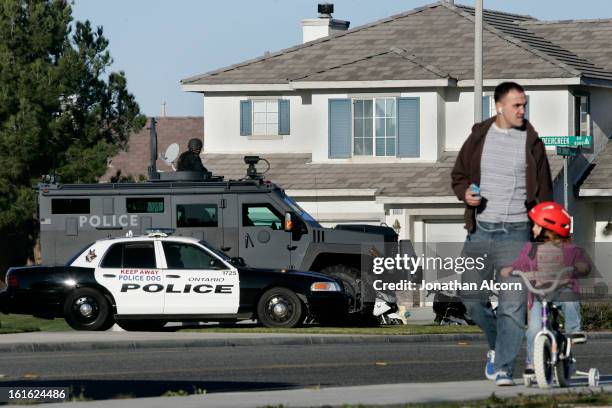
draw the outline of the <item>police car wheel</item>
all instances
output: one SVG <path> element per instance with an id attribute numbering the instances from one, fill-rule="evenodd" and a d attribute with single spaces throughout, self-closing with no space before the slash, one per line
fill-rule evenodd
<path id="1" fill-rule="evenodd" d="M 157 320 L 117 320 L 116 322 L 118 326 L 127 331 L 158 331 L 162 329 L 166 325 L 167 321 Z"/>
<path id="2" fill-rule="evenodd" d="M 292 290 L 280 287 L 267 290 L 260 298 L 257 307 L 257 316 L 260 323 L 267 327 L 286 327 L 288 328 L 295 327 L 303 322 L 304 316 L 303 312 L 304 310 L 302 303 L 298 297 Z"/>
<path id="3" fill-rule="evenodd" d="M 67 323 L 75 330 L 100 331 L 108 330 L 114 323 L 110 305 L 107 299 L 98 290 L 87 288 L 80 288 L 69 294 L 64 303 L 64 316 Z"/>

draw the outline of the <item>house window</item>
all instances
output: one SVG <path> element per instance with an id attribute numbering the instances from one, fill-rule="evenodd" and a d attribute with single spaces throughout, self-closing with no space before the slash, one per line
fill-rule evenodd
<path id="1" fill-rule="evenodd" d="M 396 143 L 397 123 L 396 102 L 396 98 L 376 98 L 372 99 L 359 99 L 353 100 L 353 155 L 358 156 L 396 156 Z"/>
<path id="2" fill-rule="evenodd" d="M 574 135 L 581 135 L 583 136 L 590 135 L 590 105 L 589 96 L 585 95 L 578 95 L 574 97 L 575 105 L 575 124 Z"/>
<path id="3" fill-rule="evenodd" d="M 278 135 L 279 122 L 278 119 L 278 100 L 253 100 L 253 135 Z"/>

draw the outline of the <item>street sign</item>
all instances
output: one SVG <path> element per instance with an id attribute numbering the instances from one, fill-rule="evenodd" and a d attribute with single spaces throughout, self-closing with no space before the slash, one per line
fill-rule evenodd
<path id="1" fill-rule="evenodd" d="M 592 142 L 592 136 L 587 136 L 579 135 L 577 136 L 540 136 L 540 137 L 546 146 L 568 146 L 572 147 L 587 146 L 591 146 Z"/>
<path id="2" fill-rule="evenodd" d="M 556 150 L 557 155 L 565 157 L 572 156 L 577 156 L 577 149 L 573 147 L 569 146 L 558 146 L 557 145 Z"/>

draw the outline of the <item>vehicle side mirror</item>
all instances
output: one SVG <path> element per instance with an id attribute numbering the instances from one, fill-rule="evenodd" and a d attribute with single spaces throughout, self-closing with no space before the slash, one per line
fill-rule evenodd
<path id="1" fill-rule="evenodd" d="M 235 266 L 241 267 L 246 266 L 246 264 L 243 258 L 241 257 L 232 257 L 230 260 L 231 263 Z"/>
<path id="2" fill-rule="evenodd" d="M 213 269 L 225 269 L 226 267 L 221 261 L 215 258 L 211 258 L 210 262 L 209 263 L 209 267 Z"/>
<path id="3" fill-rule="evenodd" d="M 294 227 L 294 215 L 292 212 L 288 211 L 286 213 L 285 211 L 284 230 L 288 232 L 289 232 L 293 231 Z"/>

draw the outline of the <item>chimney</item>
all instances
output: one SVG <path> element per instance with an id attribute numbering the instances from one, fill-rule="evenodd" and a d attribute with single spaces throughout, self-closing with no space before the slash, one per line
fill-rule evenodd
<path id="1" fill-rule="evenodd" d="M 165 101 L 161 104 L 161 108 L 160 115 L 162 117 L 166 117 L 166 102 Z"/>
<path id="2" fill-rule="evenodd" d="M 303 36 L 303 43 L 304 43 L 332 35 L 339 32 L 345 31 L 349 28 L 350 22 L 348 21 L 333 19 L 332 14 L 334 11 L 334 5 L 330 3 L 320 3 L 318 6 L 319 17 L 314 19 L 306 19 L 302 20 Z"/>

